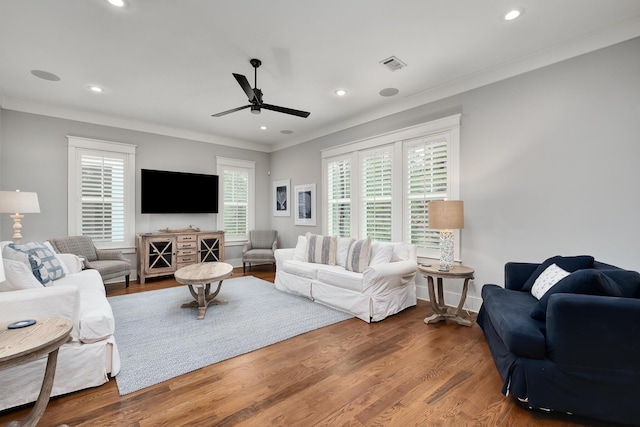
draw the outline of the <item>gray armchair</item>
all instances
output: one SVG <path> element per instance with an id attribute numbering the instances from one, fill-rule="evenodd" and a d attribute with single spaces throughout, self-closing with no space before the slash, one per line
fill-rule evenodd
<path id="1" fill-rule="evenodd" d="M 103 282 L 112 279 L 124 276 L 126 287 L 129 287 L 131 264 L 123 255 L 121 251 L 117 250 L 112 250 L 96 249 L 90 236 L 66 236 L 48 239 L 55 250 L 59 253 L 71 253 L 84 258 L 84 264 L 85 268 L 97 270 L 101 275 Z"/>
<path id="2" fill-rule="evenodd" d="M 275 262 L 276 264 L 274 253 L 278 246 L 277 243 L 277 230 L 251 230 L 249 233 L 249 240 L 244 245 L 242 253 L 243 268 L 243 272 L 246 272 L 246 263 L 249 263 L 250 269 L 252 263 L 272 263 L 275 270 Z"/>

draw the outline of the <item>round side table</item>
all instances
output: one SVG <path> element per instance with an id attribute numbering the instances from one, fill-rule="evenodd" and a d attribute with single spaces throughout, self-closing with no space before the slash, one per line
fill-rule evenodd
<path id="1" fill-rule="evenodd" d="M 48 354 L 47 364 L 40 393 L 34 406 L 28 416 L 21 421 L 13 421 L 7 426 L 36 426 L 47 406 L 53 384 L 57 361 L 58 349 L 67 341 L 72 328 L 72 322 L 68 320 L 59 318 L 44 318 L 38 320 L 34 325 L 17 329 L 7 329 L 7 323 L 0 325 L 0 369 L 8 368 L 37 359 Z"/>
<path id="2" fill-rule="evenodd" d="M 461 265 L 455 265 L 448 271 L 440 271 L 436 265 L 430 266 L 419 265 L 419 270 L 423 276 L 427 279 L 430 301 L 434 314 L 424 319 L 425 324 L 436 323 L 447 319 L 465 326 L 472 326 L 472 321 L 462 316 L 462 312 L 467 294 L 469 281 L 474 278 L 474 269 Z M 464 279 L 463 287 L 459 304 L 455 310 L 450 309 L 444 304 L 443 279 Z M 437 297 L 434 287 L 434 278 L 437 278 Z"/>

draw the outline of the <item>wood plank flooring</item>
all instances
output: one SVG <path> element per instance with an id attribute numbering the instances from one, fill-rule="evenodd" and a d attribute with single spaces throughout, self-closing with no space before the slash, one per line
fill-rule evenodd
<path id="1" fill-rule="evenodd" d="M 419 301 L 418 305 L 378 323 L 369 324 L 357 319 L 348 320 L 196 371 L 125 396 L 119 396 L 114 379 L 103 386 L 52 399 L 39 426 L 102 426 L 353 426 L 599 426 L 612 425 L 578 417 L 525 410 L 511 398 L 500 394 L 501 382 L 480 328 L 475 323 L 471 328 L 445 323 L 425 325 L 422 320 L 432 312 L 427 302 Z M 154 290 L 179 285 L 172 279 L 151 279 L 144 285 L 133 282 L 127 290 L 120 284 L 107 286 L 109 296 Z M 26 407 L 0 412 L 0 425 L 25 417 L 32 407 Z M 270 266 L 258 266 L 249 274 L 273 282 L 274 274 Z M 2 384 L 0 372 L 0 387 L 20 387 L 20 384 Z M 242 269 L 235 269 L 234 276 L 243 276 Z"/>

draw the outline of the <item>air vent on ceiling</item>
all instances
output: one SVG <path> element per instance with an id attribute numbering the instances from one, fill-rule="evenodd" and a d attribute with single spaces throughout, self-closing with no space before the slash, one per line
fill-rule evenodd
<path id="1" fill-rule="evenodd" d="M 396 57 L 392 56 L 388 58 L 381 61 L 379 62 L 382 64 L 392 71 L 396 71 L 401 69 L 407 66 L 407 64 L 403 62 Z"/>

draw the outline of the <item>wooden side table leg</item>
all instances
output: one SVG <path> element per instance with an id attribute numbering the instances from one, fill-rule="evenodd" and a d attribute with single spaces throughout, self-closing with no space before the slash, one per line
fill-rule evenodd
<path id="1" fill-rule="evenodd" d="M 436 298 L 436 293 L 434 287 L 434 281 L 432 276 L 427 276 L 429 294 L 430 302 L 434 314 L 424 319 L 424 323 L 428 324 L 431 323 L 435 323 L 441 321 L 445 319 L 442 315 L 442 309 L 439 303 Z M 439 285 L 441 286 L 441 282 L 442 281 L 438 280 Z"/>
<path id="2" fill-rule="evenodd" d="M 472 326 L 472 322 L 468 319 L 462 317 L 462 311 L 465 303 L 468 290 L 468 285 L 471 278 L 465 278 L 461 295 L 460 301 L 456 310 L 455 315 L 456 316 L 451 319 L 461 325 L 468 326 Z"/>
<path id="3" fill-rule="evenodd" d="M 57 363 L 58 349 L 57 349 L 49 353 L 43 381 L 39 395 L 34 406 L 28 416 L 21 421 L 15 421 L 8 424 L 8 427 L 21 426 L 31 427 L 36 426 L 44 413 L 49 401 L 54 379 L 55 372 Z"/>

